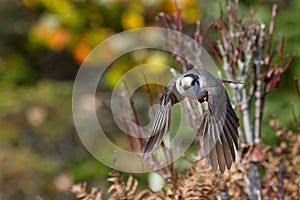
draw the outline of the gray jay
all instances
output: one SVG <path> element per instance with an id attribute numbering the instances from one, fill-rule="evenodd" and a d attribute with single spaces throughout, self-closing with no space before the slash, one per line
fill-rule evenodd
<path id="1" fill-rule="evenodd" d="M 229 170 L 235 159 L 235 148 L 238 149 L 238 133 L 239 121 L 233 109 L 226 91 L 223 85 L 223 82 L 235 83 L 232 81 L 227 81 L 223 79 L 217 78 L 205 70 L 191 69 L 182 74 L 179 74 L 172 78 L 165 89 L 160 101 L 160 105 L 155 115 L 151 136 L 143 148 L 143 158 L 146 158 L 157 146 L 161 144 L 165 133 L 169 131 L 171 119 L 171 114 L 172 106 L 186 98 L 194 99 L 201 103 L 207 102 L 209 108 L 202 116 L 200 123 L 200 128 L 201 146 L 208 161 L 214 171 L 219 169 L 223 173 L 227 167 Z"/>

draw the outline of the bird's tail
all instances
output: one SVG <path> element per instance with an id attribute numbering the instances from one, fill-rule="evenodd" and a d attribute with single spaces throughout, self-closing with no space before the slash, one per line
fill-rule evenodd
<path id="1" fill-rule="evenodd" d="M 221 78 L 221 80 L 223 83 L 227 83 L 240 84 L 246 84 L 242 82 L 229 80 Z"/>

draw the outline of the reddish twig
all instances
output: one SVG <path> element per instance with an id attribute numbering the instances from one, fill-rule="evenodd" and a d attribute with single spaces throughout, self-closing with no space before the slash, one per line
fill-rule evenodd
<path id="1" fill-rule="evenodd" d="M 211 40 L 206 39 L 208 40 L 206 41 L 209 47 L 212 51 L 214 55 L 217 59 L 220 64 L 223 65 L 223 62 L 220 56 L 217 51 L 213 45 L 210 41 Z"/>
<path id="2" fill-rule="evenodd" d="M 127 134 L 127 138 L 128 138 L 131 150 L 134 151 L 135 151 L 135 149 L 132 138 L 130 134 Z M 125 128 L 126 132 L 127 133 L 131 132 L 130 131 L 130 128 L 128 126 L 124 117 L 122 119 L 122 123 Z"/>
<path id="3" fill-rule="evenodd" d="M 250 8 L 250 19 L 253 23 L 254 20 L 254 16 L 255 17 L 258 11 L 261 7 L 263 2 L 263 0 L 260 0 L 258 4 L 255 9 L 254 11 L 252 5 Z"/>
<path id="4" fill-rule="evenodd" d="M 269 38 L 268 51 L 267 49 L 268 54 L 270 54 L 272 42 L 271 43 L 272 39 L 274 30 L 275 23 L 275 19 L 277 11 L 277 6 L 278 8 L 277 4 L 274 4 L 272 8 L 272 12 L 271 19 L 269 26 Z"/>
<path id="5" fill-rule="evenodd" d="M 279 63 L 278 62 L 280 68 L 282 66 L 283 52 L 284 43 L 284 39 L 282 36 L 282 39 L 278 48 L 279 55 L 279 59 L 278 61 Z"/>
<path id="6" fill-rule="evenodd" d="M 201 43 L 200 40 L 201 22 L 199 21 L 197 21 L 195 25 L 194 37 L 194 41 L 195 40 L 200 43 Z"/>
<path id="7" fill-rule="evenodd" d="M 300 101 L 300 91 L 298 79 L 295 77 L 294 78 L 296 89 L 296 90 L 298 97 L 299 103 Z"/>
<path id="8" fill-rule="evenodd" d="M 201 34 L 201 39 L 200 43 L 202 43 L 202 40 L 206 37 L 208 33 L 214 25 L 213 23 L 210 23 Z"/>
<path id="9" fill-rule="evenodd" d="M 180 6 L 179 5 L 176 0 L 175 0 L 175 4 L 177 13 L 176 12 L 177 16 L 177 31 L 182 32 L 183 27 L 182 22 L 182 10 Z"/>
<path id="10" fill-rule="evenodd" d="M 285 66 L 283 68 L 284 72 L 283 70 L 284 73 L 291 65 L 295 57 L 295 54 L 293 54 L 289 59 Z"/>
<path id="11" fill-rule="evenodd" d="M 149 100 L 150 106 L 153 108 L 151 108 L 153 115 L 155 115 L 155 111 L 153 107 L 154 103 L 150 89 L 148 84 L 144 84 L 146 85 L 143 87 L 146 94 Z M 148 83 L 147 78 L 144 72 L 143 71 L 144 80 L 145 78 L 145 83 Z"/>
<path id="12" fill-rule="evenodd" d="M 140 125 L 139 120 L 137 114 L 137 112 L 134 105 L 134 100 L 133 102 L 132 98 L 130 98 L 130 105 L 131 109 L 134 122 L 139 127 Z M 143 141 L 141 136 L 142 136 L 139 128 L 138 127 L 137 133 L 138 133 L 137 142 L 140 148 L 144 147 L 143 146 Z"/>
<path id="13" fill-rule="evenodd" d="M 200 21 L 197 21 L 195 25 L 194 39 L 200 44 L 202 44 L 203 40 L 207 35 L 209 31 L 210 31 L 213 26 L 213 23 L 210 23 L 201 34 L 201 26 L 200 28 L 201 24 Z"/>
<path id="14" fill-rule="evenodd" d="M 139 127 L 140 125 L 136 109 L 135 108 L 133 99 L 130 97 L 128 97 L 129 102 L 131 111 L 131 117 L 134 119 L 132 119 L 135 124 Z M 135 131 L 137 131 L 137 135 L 136 140 L 139 147 L 142 148 L 143 146 L 143 141 L 141 136 L 141 132 L 139 128 L 137 128 L 139 129 Z M 128 94 L 129 94 L 129 90 L 126 83 L 124 81 L 123 83 L 124 87 L 125 87 Z"/>

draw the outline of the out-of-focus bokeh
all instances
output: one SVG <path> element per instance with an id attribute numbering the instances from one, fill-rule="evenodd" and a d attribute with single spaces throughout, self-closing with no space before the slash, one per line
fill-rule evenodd
<path id="1" fill-rule="evenodd" d="M 73 123 L 72 112 L 72 88 L 75 77 L 81 63 L 93 48 L 102 41 L 109 37 L 122 31 L 145 26 L 156 26 L 155 17 L 159 12 L 175 13 L 174 1 L 167 0 L 23 0 L 0 0 L 0 199 L 33 199 L 38 195 L 51 199 L 74 199 L 73 195 L 68 192 L 69 186 L 76 182 L 87 181 L 101 188 L 105 188 L 107 174 L 110 170 L 92 157 L 85 149 L 78 137 Z M 285 36 L 285 54 L 296 53 L 296 58 L 292 66 L 282 80 L 279 90 L 273 93 L 268 97 L 266 106 L 265 121 L 272 115 L 276 115 L 283 126 L 293 127 L 294 123 L 291 109 L 291 103 L 299 114 L 299 109 L 293 77 L 300 77 L 300 59 L 299 55 L 300 45 L 300 30 L 299 21 L 300 0 L 278 0 L 279 8 L 275 26 L 275 37 Z M 213 2 L 192 0 L 178 1 L 181 5 L 183 10 L 183 19 L 187 24 L 186 29 L 187 33 L 193 32 L 192 24 L 198 19 L 207 24 L 219 15 L 219 3 Z M 135 64 L 129 59 L 124 58 L 117 62 L 119 67 L 107 74 L 105 85 L 108 92 L 120 75 Z M 257 18 L 266 22 L 270 21 L 272 4 L 276 2 L 269 0 L 263 3 L 257 13 Z M 242 0 L 242 11 L 247 15 L 252 4 L 256 8 L 259 1 Z M 155 59 L 164 62 L 165 56 L 153 53 L 147 58 L 149 63 Z M 276 139 L 267 136 L 265 143 L 276 144 Z M 267 128 L 264 133 L 268 133 Z"/>

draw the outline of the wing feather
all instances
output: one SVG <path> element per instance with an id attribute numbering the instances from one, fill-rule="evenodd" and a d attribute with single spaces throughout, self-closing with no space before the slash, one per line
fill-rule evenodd
<path id="1" fill-rule="evenodd" d="M 207 136 L 209 137 L 209 139 L 208 148 L 210 149 L 209 158 L 209 160 L 212 166 L 212 168 L 215 172 L 218 168 L 218 160 L 217 155 L 216 148 L 211 148 L 212 145 L 214 145 L 214 141 L 211 140 L 211 136 L 210 138 L 208 133 Z M 211 130 L 211 127 L 208 123 L 208 132 L 209 134 Z"/>
<path id="2" fill-rule="evenodd" d="M 219 167 L 222 174 L 225 170 L 225 158 L 223 148 L 221 143 L 220 145 L 220 141 L 217 141 L 216 146 L 217 155 Z"/>
<path id="3" fill-rule="evenodd" d="M 233 162 L 234 160 L 235 162 L 235 150 L 232 142 L 229 141 L 234 141 L 232 137 L 231 138 L 231 134 L 229 130 L 228 129 L 226 124 L 224 124 L 223 129 L 225 136 L 225 137 L 228 142 L 228 143 L 230 150 Z"/>
<path id="4" fill-rule="evenodd" d="M 149 139 L 143 149 L 143 158 L 145 158 L 162 142 L 163 138 L 163 137 L 168 130 L 171 119 L 169 119 L 171 114 L 171 106 L 169 105 L 165 105 L 167 106 L 160 106 L 159 110 L 157 112 L 156 118 L 155 118 L 153 127 L 154 127 L 151 135 Z"/>
<path id="5" fill-rule="evenodd" d="M 175 83 L 179 75 L 177 75 L 170 81 L 166 88 L 160 101 L 160 105 L 155 115 L 153 124 L 152 129 L 151 135 L 146 144 L 144 145 L 143 150 L 142 157 L 145 159 L 157 146 L 161 144 L 164 136 L 169 130 L 171 122 L 172 110 L 172 106 L 180 101 L 184 98 L 183 96 L 179 94 L 175 88 Z"/>
<path id="6" fill-rule="evenodd" d="M 229 143 L 226 139 L 227 138 L 223 135 L 221 135 L 221 139 L 223 142 L 223 148 L 224 156 L 227 168 L 228 169 L 230 169 L 233 162 L 234 161 L 233 158 L 230 148 Z"/>
<path id="7" fill-rule="evenodd" d="M 230 121 L 229 119 L 228 121 L 226 117 L 225 124 L 229 131 L 230 135 L 232 138 L 235 145 L 236 149 L 238 148 L 238 141 L 237 143 L 238 139 L 238 131 L 236 127 L 235 129 Z"/>
<path id="8" fill-rule="evenodd" d="M 221 82 L 220 85 L 216 85 L 213 87 L 207 87 L 208 95 L 208 109 L 202 119 L 200 126 L 201 129 L 200 132 L 203 136 L 202 143 L 203 143 L 204 153 L 206 153 L 206 157 L 211 165 L 213 170 L 215 171 L 219 168 L 222 174 L 226 168 L 229 169 L 235 160 L 235 152 L 234 145 L 237 150 L 238 144 L 238 133 L 239 121 L 231 105 L 230 100 L 226 91 Z"/>

